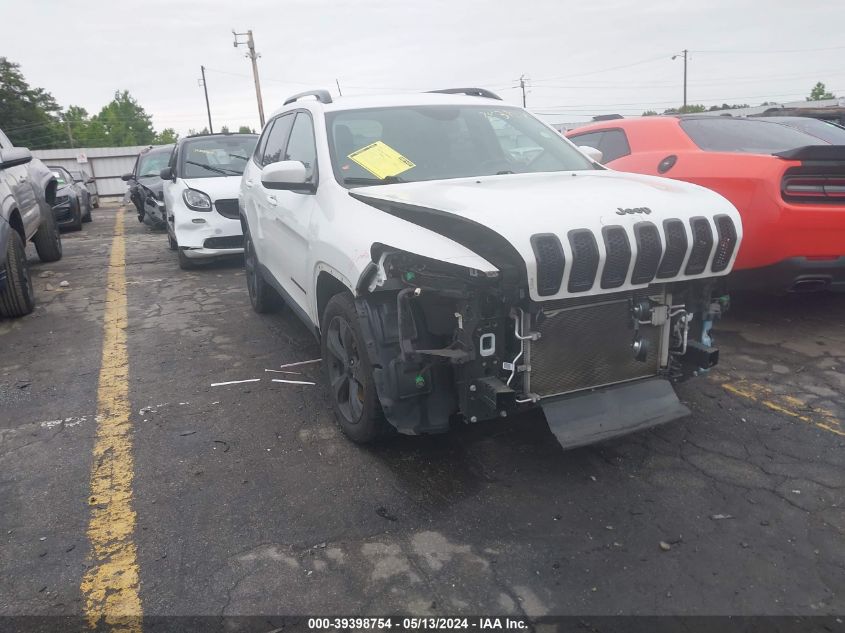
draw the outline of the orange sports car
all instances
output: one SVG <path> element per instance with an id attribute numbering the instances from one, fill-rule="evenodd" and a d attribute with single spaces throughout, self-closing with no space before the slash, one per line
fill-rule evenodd
<path id="1" fill-rule="evenodd" d="M 613 169 L 667 177 L 698 184 L 720 193 L 736 206 L 742 216 L 744 237 L 729 284 L 732 289 L 752 288 L 783 291 L 845 290 L 845 130 L 831 128 L 842 137 L 836 144 L 782 123 L 763 119 L 687 115 L 605 120 L 571 130 L 566 135 L 576 145 L 597 148 L 602 154 L 602 162 Z"/>

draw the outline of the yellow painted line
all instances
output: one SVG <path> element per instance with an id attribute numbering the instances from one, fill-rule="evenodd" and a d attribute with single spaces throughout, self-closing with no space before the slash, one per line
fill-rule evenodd
<path id="1" fill-rule="evenodd" d="M 816 427 L 840 436 L 845 436 L 841 423 L 830 410 L 810 407 L 806 402 L 795 396 L 775 394 L 770 387 L 741 380 L 736 383 L 722 381 L 721 386 L 727 391 L 736 395 L 761 404 L 769 409 L 812 425 Z M 799 408 L 803 411 L 795 411 Z"/>
<path id="2" fill-rule="evenodd" d="M 137 516 L 132 506 L 133 469 L 131 411 L 129 399 L 129 366 L 126 340 L 127 306 L 125 263 L 124 214 L 117 212 L 108 270 L 103 332 L 103 347 L 98 390 L 98 420 L 91 475 L 90 518 L 87 533 L 90 544 L 91 565 L 82 578 L 81 590 L 85 603 L 85 615 L 91 627 L 103 626 L 107 630 L 124 633 L 140 633 L 142 608 L 139 593 L 139 571 L 136 546 L 133 539 Z"/>

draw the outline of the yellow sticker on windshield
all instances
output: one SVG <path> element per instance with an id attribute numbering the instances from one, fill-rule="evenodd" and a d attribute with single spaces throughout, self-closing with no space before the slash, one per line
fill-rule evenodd
<path id="1" fill-rule="evenodd" d="M 377 141 L 348 155 L 350 159 L 378 178 L 382 179 L 400 174 L 416 166 L 414 163 L 386 144 L 381 141 Z"/>

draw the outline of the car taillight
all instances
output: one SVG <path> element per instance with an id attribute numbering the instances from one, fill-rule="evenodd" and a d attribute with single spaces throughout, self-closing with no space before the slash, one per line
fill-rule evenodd
<path id="1" fill-rule="evenodd" d="M 788 200 L 801 201 L 845 201 L 845 177 L 803 176 L 788 176 L 783 179 L 782 188 L 783 197 Z"/>

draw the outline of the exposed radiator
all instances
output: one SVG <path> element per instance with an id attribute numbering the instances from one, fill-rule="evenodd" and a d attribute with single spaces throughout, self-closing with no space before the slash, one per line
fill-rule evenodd
<path id="1" fill-rule="evenodd" d="M 530 347 L 530 391 L 542 397 L 565 394 L 585 389 L 614 384 L 656 375 L 659 371 L 663 340 L 663 326 L 640 325 L 639 336 L 648 342 L 648 353 L 644 362 L 635 360 L 631 346 L 635 333 L 632 326 L 629 299 L 633 294 L 607 296 L 603 300 L 574 305 L 570 301 L 550 302 L 544 306 L 545 318 L 535 329 L 541 333 L 541 339 L 527 343 Z M 665 299 L 662 294 L 648 294 L 659 304 Z"/>

